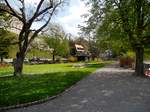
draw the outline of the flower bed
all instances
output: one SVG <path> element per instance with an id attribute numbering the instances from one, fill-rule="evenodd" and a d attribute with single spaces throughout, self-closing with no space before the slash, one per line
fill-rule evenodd
<path id="1" fill-rule="evenodd" d="M 150 64 L 144 64 L 144 71 L 145 75 L 150 77 Z"/>
<path id="2" fill-rule="evenodd" d="M 10 67 L 9 66 L 11 65 L 7 63 L 0 63 L 0 68 Z"/>
<path id="3" fill-rule="evenodd" d="M 119 61 L 120 65 L 120 67 L 126 67 L 131 68 L 134 62 L 134 59 L 128 56 L 126 57 L 121 56 L 123 57 L 120 57 Z"/>

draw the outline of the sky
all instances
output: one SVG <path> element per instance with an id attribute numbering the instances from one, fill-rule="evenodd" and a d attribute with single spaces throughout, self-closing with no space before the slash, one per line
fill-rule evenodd
<path id="1" fill-rule="evenodd" d="M 57 15 L 53 16 L 53 18 L 51 22 L 54 22 L 60 24 L 64 29 L 66 33 L 70 33 L 75 36 L 77 36 L 79 31 L 78 25 L 80 24 L 81 26 L 84 22 L 86 20 L 82 17 L 80 16 L 86 13 L 88 13 L 88 10 L 89 8 L 85 6 L 84 2 L 79 0 L 68 0 L 69 2 L 69 4 L 67 5 L 64 6 L 66 7 L 62 7 L 58 12 Z M 26 0 L 27 3 L 37 3 L 41 0 Z"/>
<path id="2" fill-rule="evenodd" d="M 59 11 L 57 16 L 55 17 L 55 21 L 61 24 L 64 28 L 67 33 L 71 33 L 72 35 L 77 36 L 79 31 L 78 25 L 80 24 L 80 25 L 84 24 L 85 19 L 82 17 L 81 16 L 86 13 L 88 13 L 89 8 L 85 6 L 84 2 L 79 0 L 70 0 L 70 2 L 69 6 L 66 6 L 61 12 L 61 10 Z"/>

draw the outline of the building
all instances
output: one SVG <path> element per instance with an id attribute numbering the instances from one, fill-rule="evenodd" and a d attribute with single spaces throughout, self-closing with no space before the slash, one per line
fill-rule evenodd
<path id="1" fill-rule="evenodd" d="M 89 59 L 90 56 L 88 51 L 85 50 L 85 49 L 82 45 L 78 44 L 72 44 L 74 45 L 70 46 L 70 55 L 76 57 L 77 59 L 77 61 L 85 61 L 85 60 Z"/>

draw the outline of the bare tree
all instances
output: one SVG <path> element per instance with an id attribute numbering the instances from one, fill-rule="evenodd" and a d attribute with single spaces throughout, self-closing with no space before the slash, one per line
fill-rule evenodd
<path id="1" fill-rule="evenodd" d="M 11 15 L 15 17 L 22 23 L 22 27 L 18 37 L 18 42 L 17 42 L 19 50 L 18 51 L 16 54 L 16 59 L 14 59 L 14 75 L 21 75 L 22 73 L 23 67 L 23 63 L 28 47 L 30 44 L 39 33 L 47 26 L 55 12 L 64 2 L 63 0 L 38 0 L 40 1 L 35 4 L 32 4 L 33 7 L 28 7 L 27 8 L 26 0 L 17 0 L 13 1 L 14 3 L 15 1 L 16 5 L 15 7 L 12 2 L 12 0 L 4 0 L 5 5 L 6 3 L 7 8 L 0 7 L 0 10 L 6 12 Z M 39 28 L 33 29 L 32 26 L 35 22 L 41 22 L 42 24 Z M 29 11 L 28 8 L 32 9 Z"/>

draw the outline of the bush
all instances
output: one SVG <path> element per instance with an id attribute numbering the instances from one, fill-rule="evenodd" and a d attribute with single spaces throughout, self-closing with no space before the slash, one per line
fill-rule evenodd
<path id="1" fill-rule="evenodd" d="M 132 66 L 134 62 L 134 58 L 127 56 L 121 56 L 119 60 L 120 63 L 120 67 L 132 67 Z"/>
<path id="2" fill-rule="evenodd" d="M 71 56 L 69 56 L 68 59 L 69 62 L 77 62 L 77 57 Z"/>
<path id="3" fill-rule="evenodd" d="M 131 51 L 128 51 L 127 53 L 127 57 L 128 56 L 132 58 L 135 58 L 135 52 Z"/>
<path id="4" fill-rule="evenodd" d="M 120 67 L 124 67 L 125 63 L 125 57 L 120 57 L 119 60 Z"/>
<path id="5" fill-rule="evenodd" d="M 0 68 L 10 67 L 9 66 L 11 65 L 7 63 L 0 63 Z"/>

